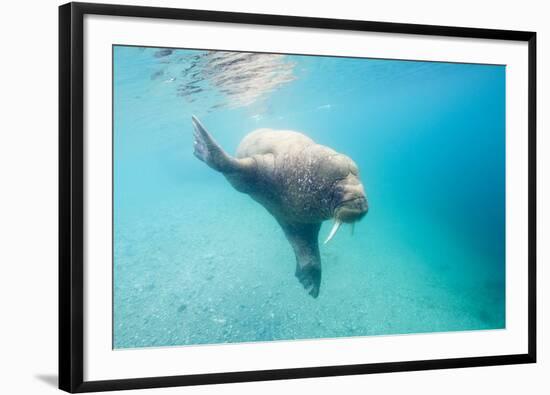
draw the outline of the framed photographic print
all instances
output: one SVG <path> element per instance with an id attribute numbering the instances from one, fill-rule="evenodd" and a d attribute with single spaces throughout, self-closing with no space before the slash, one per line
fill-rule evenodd
<path id="1" fill-rule="evenodd" d="M 59 379 L 61 390 L 80 392 L 525 363 L 536 361 L 536 227 L 535 222 L 536 34 L 529 32 L 82 3 L 70 3 L 59 7 L 60 146 Z"/>

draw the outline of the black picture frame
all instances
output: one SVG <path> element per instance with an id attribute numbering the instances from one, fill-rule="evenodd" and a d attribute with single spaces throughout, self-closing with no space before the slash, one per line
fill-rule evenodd
<path id="1" fill-rule="evenodd" d="M 259 14 L 84 3 L 69 3 L 59 7 L 59 388 L 70 393 L 223 383 L 376 373 L 531 363 L 536 362 L 536 33 L 532 32 L 395 23 L 361 21 Z M 528 352 L 523 354 L 349 365 L 222 373 L 91 381 L 84 381 L 84 350 L 83 333 L 84 299 L 83 289 L 84 283 L 83 259 L 84 251 L 84 167 L 83 104 L 84 98 L 83 75 L 83 59 L 84 43 L 83 18 L 87 14 L 213 22 L 330 29 L 499 40 L 523 41 L 528 43 L 528 241 Z"/>

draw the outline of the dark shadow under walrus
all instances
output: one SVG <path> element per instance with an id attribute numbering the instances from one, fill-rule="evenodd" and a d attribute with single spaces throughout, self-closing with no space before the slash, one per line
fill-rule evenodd
<path id="1" fill-rule="evenodd" d="M 323 221 L 333 218 L 335 223 L 325 243 L 332 238 L 342 223 L 353 223 L 364 217 L 368 210 L 368 206 L 364 190 L 359 178 L 359 169 L 350 158 L 327 147 L 318 144 L 303 134 L 291 131 L 277 131 L 269 129 L 259 129 L 248 134 L 240 143 L 235 157 L 228 155 L 216 142 L 196 117 L 192 116 L 194 131 L 194 154 L 209 166 L 223 174 L 236 190 L 247 194 L 262 205 L 275 217 L 293 248 L 296 258 L 296 276 L 309 294 L 315 298 L 319 295 L 321 276 L 321 264 L 318 241 L 318 234 Z"/>

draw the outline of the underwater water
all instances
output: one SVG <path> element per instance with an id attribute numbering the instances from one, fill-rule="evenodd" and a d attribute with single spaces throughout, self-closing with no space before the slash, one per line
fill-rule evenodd
<path id="1" fill-rule="evenodd" d="M 117 46 L 113 48 L 114 149 L 114 249 L 113 346 L 120 348 L 343 337 L 493 329 L 505 328 L 505 66 L 286 55 L 275 55 Z M 358 165 L 369 203 L 369 213 L 353 228 L 344 225 L 329 244 L 320 246 L 323 274 L 319 298 L 311 298 L 295 277 L 295 254 L 276 221 L 261 205 L 233 188 L 224 177 L 193 156 L 192 113 L 197 116 L 225 150 L 232 154 L 245 134 L 261 127 L 302 131 L 318 143 L 350 156 Z M 324 241 L 333 223 L 324 222 L 319 238 Z"/>

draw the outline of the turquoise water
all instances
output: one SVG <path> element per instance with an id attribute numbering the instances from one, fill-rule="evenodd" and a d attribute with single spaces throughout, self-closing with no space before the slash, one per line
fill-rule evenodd
<path id="1" fill-rule="evenodd" d="M 115 46 L 114 51 L 114 307 L 113 347 L 123 348 L 475 330 L 505 328 L 505 66 L 303 56 L 251 54 Z M 235 191 L 225 178 L 194 157 L 191 114 L 195 114 L 228 152 L 233 153 L 241 139 L 252 130 L 263 127 L 301 131 L 319 143 L 351 157 L 359 167 L 369 201 L 369 212 L 352 233 L 349 227 L 341 229 L 329 244 L 320 246 L 323 271 L 320 296 L 314 300 L 294 277 L 295 257 L 278 224 L 266 210 L 248 196 Z M 332 224 L 326 221 L 319 237 L 325 239 Z"/>

